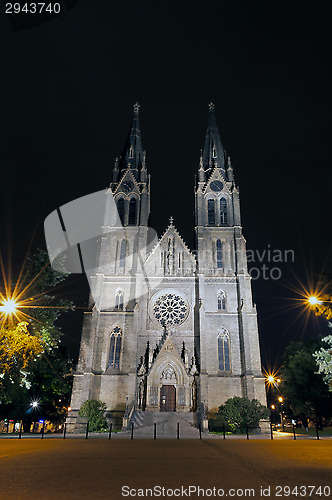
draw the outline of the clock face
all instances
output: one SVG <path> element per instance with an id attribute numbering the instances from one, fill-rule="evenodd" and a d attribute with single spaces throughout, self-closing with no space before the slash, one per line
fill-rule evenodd
<path id="1" fill-rule="evenodd" d="M 223 188 L 223 183 L 221 181 L 215 180 L 210 183 L 210 186 L 211 190 L 217 192 L 222 190 Z"/>
<path id="2" fill-rule="evenodd" d="M 131 181 L 127 181 L 123 183 L 122 187 L 124 192 L 127 193 L 128 193 L 133 190 L 134 186 L 134 183 Z"/>

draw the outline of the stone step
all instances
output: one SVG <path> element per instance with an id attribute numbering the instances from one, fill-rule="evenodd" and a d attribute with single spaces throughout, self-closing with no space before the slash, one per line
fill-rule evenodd
<path id="1" fill-rule="evenodd" d="M 125 432 L 131 432 L 131 424 L 134 423 L 134 435 L 152 437 L 154 436 L 154 424 L 156 424 L 156 428 L 157 436 L 172 437 L 177 437 L 178 423 L 179 425 L 180 437 L 196 437 L 199 433 L 196 413 L 161 412 L 146 412 L 137 410 L 133 413 L 129 431 L 122 431 Z"/>

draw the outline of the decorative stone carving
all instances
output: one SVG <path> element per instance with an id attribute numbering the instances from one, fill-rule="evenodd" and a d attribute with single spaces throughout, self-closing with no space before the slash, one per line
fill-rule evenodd
<path id="1" fill-rule="evenodd" d="M 161 379 L 167 380 L 171 380 L 175 379 L 176 381 L 176 375 L 174 370 L 169 364 L 163 371 L 161 375 Z"/>

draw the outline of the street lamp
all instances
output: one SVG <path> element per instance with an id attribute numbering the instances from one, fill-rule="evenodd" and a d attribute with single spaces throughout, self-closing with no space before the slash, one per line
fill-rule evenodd
<path id="1" fill-rule="evenodd" d="M 32 408 L 32 412 L 38 408 L 38 401 L 35 400 L 30 403 L 30 405 Z M 34 418 L 33 425 L 33 432 L 34 434 L 36 421 Z"/>
<path id="2" fill-rule="evenodd" d="M 283 410 L 283 397 L 279 396 L 278 399 L 278 400 L 281 405 L 281 418 L 282 432 L 284 432 L 284 427 Z"/>
<path id="3" fill-rule="evenodd" d="M 309 304 L 309 305 L 314 306 L 318 304 L 321 304 L 322 303 L 318 298 L 317 296 L 311 296 L 307 299 Z"/>
<path id="4" fill-rule="evenodd" d="M 18 304 L 16 300 L 11 298 L 9 299 L 5 299 L 3 300 L 1 305 L 0 306 L 0 312 L 4 313 L 6 315 L 11 315 L 16 313 Z"/>

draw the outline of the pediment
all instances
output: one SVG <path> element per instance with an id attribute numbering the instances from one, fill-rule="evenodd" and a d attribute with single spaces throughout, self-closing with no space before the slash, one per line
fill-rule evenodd
<path id="1" fill-rule="evenodd" d="M 172 222 L 171 222 L 167 229 L 151 252 L 147 257 L 145 265 L 146 269 L 157 274 L 174 275 L 182 274 L 185 275 L 194 273 L 196 269 L 196 261 L 195 257 L 187 246 L 175 227 Z"/>
<path id="2" fill-rule="evenodd" d="M 202 194 L 213 193 L 214 195 L 218 195 L 222 192 L 225 193 L 230 194 L 229 185 L 230 183 L 226 181 L 224 177 L 221 172 L 220 168 L 216 167 L 215 167 L 208 179 L 202 191 L 204 193 Z M 219 191 L 216 191 L 212 189 L 211 188 L 211 184 L 215 181 L 222 183 L 223 188 Z"/>

